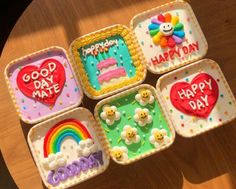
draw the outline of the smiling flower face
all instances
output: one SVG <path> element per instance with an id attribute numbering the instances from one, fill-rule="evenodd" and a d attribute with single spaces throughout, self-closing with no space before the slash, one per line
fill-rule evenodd
<path id="1" fill-rule="evenodd" d="M 148 104 L 152 104 L 154 102 L 154 98 L 152 94 L 151 95 L 151 91 L 146 89 L 143 89 L 139 91 L 138 94 L 135 95 L 135 99 L 140 103 L 140 105 L 144 106 Z"/>
<path id="2" fill-rule="evenodd" d="M 159 148 L 165 144 L 167 144 L 169 141 L 170 140 L 169 137 L 168 137 L 165 129 L 160 129 L 160 130 L 156 128 L 154 128 L 153 130 L 152 128 L 151 135 L 149 138 L 150 143 L 154 145 L 157 148 Z"/>
<path id="3" fill-rule="evenodd" d="M 119 147 L 118 146 L 114 146 L 111 151 L 112 158 L 113 156 L 115 160 L 121 162 L 125 162 L 128 158 L 128 150 L 127 148 L 123 146 Z"/>
<path id="4" fill-rule="evenodd" d="M 145 125 L 150 123 L 152 122 L 152 118 L 150 114 L 149 116 L 149 110 L 145 108 L 144 109 L 138 108 L 136 108 L 135 111 L 134 120 L 141 126 L 145 126 Z"/>
<path id="5" fill-rule="evenodd" d="M 104 105 L 102 109 L 103 110 L 100 115 L 101 118 L 106 121 L 106 124 L 111 125 L 113 125 L 115 121 L 119 120 L 120 118 L 120 112 L 118 112 L 116 106 L 114 106 Z"/>
<path id="6" fill-rule="evenodd" d="M 132 126 L 126 125 L 125 125 L 122 132 L 121 133 L 121 138 L 126 141 L 124 142 L 128 145 L 133 144 L 131 143 L 136 143 L 140 142 L 140 137 L 137 133 L 137 129 L 135 128 L 130 127 Z"/>
<path id="7" fill-rule="evenodd" d="M 179 22 L 179 17 L 177 16 L 173 16 L 169 13 L 164 14 L 166 15 L 161 14 L 151 19 L 151 24 L 148 26 L 149 32 L 153 40 L 153 42 L 155 45 L 159 45 L 163 48 L 168 47 L 172 48 L 175 47 L 176 44 L 181 44 L 185 35 L 185 33 L 183 30 L 184 27 L 182 23 Z"/>

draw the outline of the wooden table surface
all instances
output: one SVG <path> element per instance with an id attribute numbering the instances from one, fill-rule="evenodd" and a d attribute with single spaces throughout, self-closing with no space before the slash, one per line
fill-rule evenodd
<path id="1" fill-rule="evenodd" d="M 5 67 L 9 61 L 27 54 L 53 45 L 57 45 L 67 49 L 72 40 L 82 35 L 113 24 L 119 23 L 128 25 L 131 18 L 136 14 L 145 10 L 163 4 L 169 0 L 62 0 L 35 0 L 29 6 L 20 18 L 11 33 L 6 43 L 1 56 L 0 71 L 1 75 L 0 80 L 0 147 L 9 170 L 19 188 L 28 189 L 44 188 L 36 167 L 31 156 L 29 149 L 26 142 L 26 136 L 31 126 L 23 123 L 18 118 L 12 103 L 5 84 L 3 73 Z M 106 172 L 73 188 L 87 189 L 90 188 L 108 189 L 112 188 L 117 189 L 149 188 L 178 189 L 182 188 L 187 189 L 193 188 L 200 189 L 231 189 L 236 188 L 236 121 L 217 129 L 210 132 L 191 139 L 187 139 L 177 136 L 175 142 L 169 149 L 133 164 L 126 166 L 117 165 L 112 161 Z M 213 0 L 203 1 L 193 0 L 190 3 L 197 17 L 209 44 L 209 49 L 206 57 L 213 59 L 219 63 L 235 95 L 236 93 L 236 36 L 236 0 L 219 1 Z M 96 102 L 85 97 L 81 106 L 88 107 L 92 112 Z M 145 82 L 155 85 L 158 76 L 149 73 Z"/>

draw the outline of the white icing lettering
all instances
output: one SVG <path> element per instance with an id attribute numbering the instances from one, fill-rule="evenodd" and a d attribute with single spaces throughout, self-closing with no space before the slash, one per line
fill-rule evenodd
<path id="1" fill-rule="evenodd" d="M 189 97 L 194 97 L 194 93 L 189 89 L 187 89 L 186 92 L 186 96 L 189 100 L 191 98 Z"/>
<path id="2" fill-rule="evenodd" d="M 196 94 L 196 90 L 198 87 L 198 85 L 196 84 L 192 84 L 191 87 L 194 94 Z"/>
<path id="3" fill-rule="evenodd" d="M 33 91 L 32 96 L 33 98 L 37 97 L 40 98 L 41 96 L 39 91 L 37 90 L 35 91 Z"/>
<path id="4" fill-rule="evenodd" d="M 193 110 L 196 110 L 196 105 L 194 101 L 189 101 L 189 104 Z"/>
<path id="5" fill-rule="evenodd" d="M 199 88 L 202 93 L 204 93 L 204 90 L 203 89 L 205 88 L 205 84 L 202 82 L 199 83 Z"/>
<path id="6" fill-rule="evenodd" d="M 208 80 L 210 81 L 204 80 L 204 81 L 209 87 L 210 90 L 212 90 L 211 79 Z"/>
<path id="7" fill-rule="evenodd" d="M 197 102 L 196 100 L 198 110 L 202 109 L 200 108 L 205 108 L 205 107 L 201 100 L 197 99 Z"/>
<path id="8" fill-rule="evenodd" d="M 33 82 L 35 89 L 39 89 L 41 86 L 41 82 L 37 80 L 33 81 Z"/>
<path id="9" fill-rule="evenodd" d="M 24 74 L 23 77 L 23 81 L 26 82 L 30 81 L 30 76 L 26 74 Z"/>
<path id="10" fill-rule="evenodd" d="M 48 80 L 52 85 L 53 83 L 53 75 L 50 76 L 45 79 Z"/>
<path id="11" fill-rule="evenodd" d="M 48 97 L 48 94 L 44 91 L 42 91 L 42 92 L 41 96 L 42 94 L 41 98 Z"/>
<path id="12" fill-rule="evenodd" d="M 48 82 L 43 79 L 41 81 L 41 89 L 43 89 L 47 87 L 49 87 L 49 86 Z"/>
<path id="13" fill-rule="evenodd" d="M 43 77 L 47 77 L 48 75 L 49 74 L 48 69 L 43 68 L 40 72 L 40 75 Z"/>
<path id="14" fill-rule="evenodd" d="M 104 52 L 104 51 L 109 49 L 110 47 L 115 45 L 118 46 L 118 41 L 117 39 L 111 40 L 106 39 L 104 42 L 97 43 L 87 48 L 83 48 L 81 49 L 82 51 L 83 56 L 94 55 L 92 56 L 97 55 L 94 52 L 94 51 L 99 52 Z"/>
<path id="15" fill-rule="evenodd" d="M 59 84 L 54 84 L 56 85 L 53 85 L 55 93 L 59 93 L 60 91 Z"/>
<path id="16" fill-rule="evenodd" d="M 181 99 L 185 98 L 183 97 L 187 95 L 186 94 L 184 90 L 182 89 L 181 91 L 183 92 L 178 91 L 178 94 Z"/>
<path id="17" fill-rule="evenodd" d="M 33 71 L 31 75 L 31 77 L 33 80 L 37 80 L 39 76 L 39 75 L 38 71 Z"/>
<path id="18" fill-rule="evenodd" d="M 56 69 L 56 64 L 54 62 L 50 62 L 49 64 L 48 62 L 49 70 L 51 73 Z"/>
<path id="19" fill-rule="evenodd" d="M 204 102 L 205 104 L 205 106 L 209 106 L 208 101 L 208 96 L 206 95 L 203 97 L 202 95 L 201 98 Z"/>

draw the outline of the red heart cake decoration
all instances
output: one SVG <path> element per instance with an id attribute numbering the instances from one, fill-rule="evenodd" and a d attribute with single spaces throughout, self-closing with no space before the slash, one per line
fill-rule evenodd
<path id="1" fill-rule="evenodd" d="M 185 114 L 197 116 L 203 118 L 207 118 L 216 104 L 218 98 L 219 90 L 217 82 L 215 81 L 213 77 L 205 73 L 201 73 L 194 77 L 191 83 L 183 82 L 179 82 L 174 84 L 171 89 L 170 94 L 171 103 L 172 103 L 174 107 Z"/>
<path id="2" fill-rule="evenodd" d="M 17 76 L 17 83 L 18 87 L 24 95 L 25 95 L 36 100 L 49 105 L 54 105 L 56 101 L 57 98 L 61 92 L 64 86 L 65 80 L 65 71 L 63 65 L 58 61 L 54 59 L 47 59 L 42 63 L 40 67 L 39 67 L 32 65 L 23 67 L 19 72 Z"/>

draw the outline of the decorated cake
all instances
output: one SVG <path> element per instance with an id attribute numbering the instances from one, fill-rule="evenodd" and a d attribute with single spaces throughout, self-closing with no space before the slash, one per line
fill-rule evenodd
<path id="1" fill-rule="evenodd" d="M 144 12 L 137 15 L 131 20 L 131 27 L 134 32 L 143 52 L 147 62 L 147 66 L 148 70 L 156 74 L 161 74 L 195 61 L 201 58 L 206 54 L 208 47 L 207 42 L 192 9 L 188 3 L 183 1 L 178 0 Z"/>
<path id="2" fill-rule="evenodd" d="M 9 63 L 5 70 L 5 75 L 9 90 L 18 113 L 22 120 L 28 123 L 35 123 L 77 106 L 80 104 L 82 97 L 82 92 L 67 55 L 64 49 L 57 47 L 50 47 L 13 61 Z"/>
<path id="3" fill-rule="evenodd" d="M 99 135 L 99 131 L 96 130 L 97 126 L 92 114 L 87 109 L 81 108 L 77 108 L 38 124 L 31 129 L 28 135 L 28 141 L 32 154 L 44 183 L 49 188 L 67 188 L 82 182 L 103 172 L 109 164 L 109 155 L 104 148 L 104 141 Z"/>
<path id="4" fill-rule="evenodd" d="M 81 37 L 73 41 L 70 47 L 70 51 L 73 59 L 78 68 L 77 72 L 83 86 L 85 93 L 91 98 L 96 99 L 100 99 L 116 92 L 122 91 L 127 88 L 140 83 L 145 79 L 146 73 L 146 69 L 144 65 L 143 57 L 142 53 L 131 32 L 128 28 L 122 25 L 114 25 Z"/>
<path id="5" fill-rule="evenodd" d="M 224 76 L 217 63 L 208 59 L 204 59 L 192 64 L 184 67 L 163 76 L 158 79 L 157 86 L 158 94 L 160 94 L 162 101 L 162 105 L 167 109 L 170 120 L 173 122 L 175 129 L 179 134 L 185 137 L 189 137 L 197 135 L 201 133 L 222 125 L 232 120 L 236 117 L 236 101 Z"/>
<path id="6" fill-rule="evenodd" d="M 98 103 L 95 108 L 95 118 L 99 124 L 101 130 L 106 141 L 106 145 L 113 160 L 121 164 L 127 164 L 133 162 L 162 150 L 171 145 L 174 140 L 175 134 L 170 122 L 166 118 L 166 114 L 160 106 L 156 94 L 155 90 L 152 86 L 144 84 L 128 90 L 103 100 Z"/>

